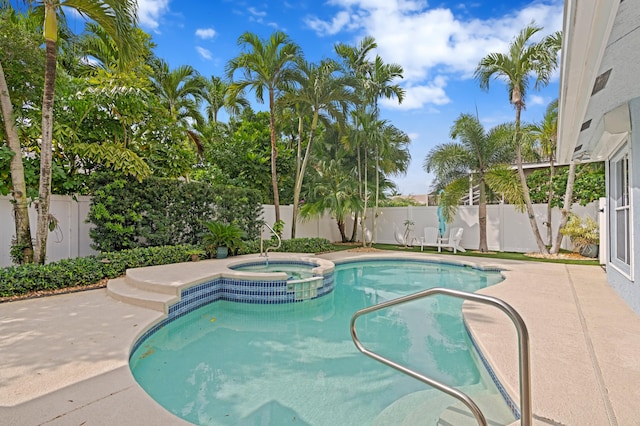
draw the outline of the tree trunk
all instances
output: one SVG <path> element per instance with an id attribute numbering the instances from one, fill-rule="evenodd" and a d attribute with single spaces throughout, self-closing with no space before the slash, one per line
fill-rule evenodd
<path id="1" fill-rule="evenodd" d="M 309 139 L 299 171 L 297 171 L 297 178 L 294 187 L 294 193 L 292 221 L 292 238 L 295 238 L 296 223 L 298 215 L 300 194 L 306 168 L 308 164 L 311 153 L 311 149 L 317 127 L 319 113 L 315 110 L 309 135 Z"/>
<path id="2" fill-rule="evenodd" d="M 479 244 L 479 251 L 483 253 L 488 252 L 487 235 L 486 224 L 487 226 L 487 216 L 486 193 L 484 175 L 482 174 L 479 180 L 479 202 L 478 206 L 479 236 L 480 239 Z"/>
<path id="3" fill-rule="evenodd" d="M 364 185 L 363 196 L 364 200 L 363 209 L 362 220 L 361 224 L 362 234 L 363 247 L 367 247 L 366 236 L 366 220 L 367 216 L 366 215 L 368 203 L 368 179 L 367 166 L 368 168 L 367 159 L 368 157 L 365 149 L 364 154 L 363 168 L 364 170 L 364 180 L 363 178 Z"/>
<path id="4" fill-rule="evenodd" d="M 376 187 L 375 202 L 375 206 L 373 214 L 373 226 L 371 246 L 377 239 L 377 222 L 379 203 L 379 174 L 380 176 L 379 169 L 379 148 L 377 145 L 375 150 L 376 156 L 376 165 L 375 169 L 376 175 Z M 405 240 L 405 244 L 407 243 Z"/>
<path id="5" fill-rule="evenodd" d="M 37 209 L 38 215 L 36 233 L 36 246 L 35 250 L 34 261 L 39 264 L 44 264 L 46 257 L 46 248 L 49 229 L 50 217 L 49 210 L 50 204 L 52 169 L 52 151 L 53 109 L 56 73 L 56 44 L 54 40 L 48 39 L 45 41 L 46 49 L 45 76 L 42 112 L 42 131 L 40 161 L 40 170 L 39 197 L 37 205 Z"/>
<path id="6" fill-rule="evenodd" d="M 341 236 L 341 240 L 343 243 L 347 242 L 347 239 L 345 231 L 345 224 L 344 220 L 336 220 L 339 231 Z"/>
<path id="7" fill-rule="evenodd" d="M 298 120 L 298 133 L 297 154 L 296 159 L 295 182 L 293 198 L 292 224 L 291 227 L 291 239 L 295 238 L 296 234 L 296 228 L 298 212 L 299 198 L 299 192 L 296 191 L 297 184 L 301 173 L 302 165 L 302 159 L 301 161 L 302 153 L 302 139 L 303 119 L 301 115 L 299 115 Z"/>
<path id="8" fill-rule="evenodd" d="M 270 126 L 271 152 L 271 177 L 273 192 L 275 215 L 275 221 L 280 222 L 280 205 L 278 188 L 276 163 L 277 161 L 277 147 L 276 142 L 275 119 L 275 114 L 274 109 L 275 105 L 274 90 L 269 88 Z"/>
<path id="9" fill-rule="evenodd" d="M 22 248 L 22 254 L 19 264 L 33 263 L 33 248 L 28 210 L 26 187 L 21 149 L 13 114 L 13 110 L 8 87 L 6 81 L 2 65 L 0 62 L 0 109 L 3 119 L 7 142 L 9 147 L 14 154 L 10 162 L 10 168 L 12 183 L 12 188 L 14 219 L 16 233 L 15 246 Z"/>
<path id="10" fill-rule="evenodd" d="M 351 238 L 350 238 L 349 242 L 355 242 L 357 237 L 358 220 L 359 216 L 358 212 L 355 212 Z"/>
<path id="11" fill-rule="evenodd" d="M 555 175 L 555 169 L 553 157 L 551 155 L 549 159 L 550 163 L 550 172 L 548 184 L 548 188 L 547 215 L 546 227 L 547 229 L 547 245 L 551 247 L 553 238 L 552 231 L 552 204 L 554 196 L 553 183 L 553 179 Z"/>
<path id="12" fill-rule="evenodd" d="M 570 163 L 568 172 L 567 183 L 563 207 L 561 211 L 561 217 L 558 230 L 562 229 L 567 224 L 572 204 L 576 165 L 573 159 Z M 550 254 L 558 254 L 564 235 L 558 231 L 555 241 L 551 249 Z"/>
<path id="13" fill-rule="evenodd" d="M 521 185 L 523 192 L 523 196 L 526 207 L 527 214 L 534 237 L 540 253 L 544 254 L 548 254 L 548 251 L 540 234 L 539 228 L 537 224 L 529 190 L 523 168 L 521 150 L 520 123 L 520 118 L 522 106 L 521 103 L 516 103 L 516 114 L 515 133 L 516 141 L 516 162 Z"/>

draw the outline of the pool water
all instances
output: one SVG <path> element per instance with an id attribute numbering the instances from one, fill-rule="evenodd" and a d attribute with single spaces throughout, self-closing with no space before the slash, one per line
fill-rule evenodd
<path id="1" fill-rule="evenodd" d="M 295 264 L 279 261 L 267 263 L 265 262 L 258 264 L 241 265 L 241 266 L 231 268 L 238 271 L 261 272 L 283 272 L 287 274 L 289 280 L 297 280 L 310 278 L 314 276 L 311 271 L 316 265 Z"/>
<path id="2" fill-rule="evenodd" d="M 434 263 L 403 261 L 371 261 L 337 265 L 335 291 L 318 299 L 283 305 L 257 305 L 220 301 L 203 307 L 170 323 L 144 341 L 130 358 L 131 369 L 137 381 L 158 402 L 172 413 L 192 423 L 206 425 L 279 425 L 291 423 L 305 425 L 435 424 L 442 412 L 458 401 L 363 355 L 354 346 L 349 331 L 350 317 L 358 309 L 431 287 L 444 287 L 473 291 L 502 281 L 500 273 Z M 420 372 L 469 393 L 483 410 L 483 400 L 491 408 L 491 421 L 508 425 L 514 418 L 483 368 L 478 366 L 461 318 L 461 300 L 436 296 L 367 315 L 358 319 L 358 334 L 365 346 Z"/>

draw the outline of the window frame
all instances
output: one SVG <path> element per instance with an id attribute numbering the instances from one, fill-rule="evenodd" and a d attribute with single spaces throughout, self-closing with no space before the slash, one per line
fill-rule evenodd
<path id="1" fill-rule="evenodd" d="M 634 268 L 632 231 L 633 227 L 633 200 L 631 186 L 632 169 L 630 148 L 627 141 L 624 146 L 611 156 L 608 163 L 609 175 L 608 187 L 609 191 L 608 202 L 609 208 L 608 233 L 609 237 L 608 257 L 609 264 L 619 272 L 632 281 Z M 621 235 L 626 241 L 618 241 Z M 617 231 L 622 225 L 622 231 Z"/>

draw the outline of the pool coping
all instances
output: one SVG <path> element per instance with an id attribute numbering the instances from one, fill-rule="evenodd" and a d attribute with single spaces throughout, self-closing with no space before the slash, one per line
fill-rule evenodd
<path id="1" fill-rule="evenodd" d="M 631 424 L 636 420 L 637 402 L 640 398 L 640 367 L 636 361 L 640 346 L 640 317 L 632 311 L 606 283 L 606 275 L 599 267 L 497 260 L 429 254 L 336 252 L 315 256 L 329 260 L 405 257 L 447 262 L 460 260 L 465 264 L 504 269 L 505 281 L 480 291 L 504 299 L 520 312 L 529 328 L 532 339 L 532 357 L 534 424 Z M 186 424 L 158 405 L 137 385 L 128 368 L 129 351 L 142 327 L 159 320 L 162 313 L 116 301 L 108 297 L 105 290 L 94 291 L 0 304 L 0 357 L 4 364 L 0 372 L 0 405 L 7 421 L 17 424 L 67 424 L 87 421 L 91 424 L 150 424 Z M 470 331 L 510 394 L 517 394 L 517 364 L 514 360 L 517 340 L 510 321 L 501 314 L 484 308 L 465 304 L 463 312 Z M 199 262 L 187 265 L 191 271 Z"/>

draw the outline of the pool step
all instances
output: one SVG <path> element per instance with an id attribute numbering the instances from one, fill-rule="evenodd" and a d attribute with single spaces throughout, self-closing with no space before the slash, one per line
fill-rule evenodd
<path id="1" fill-rule="evenodd" d="M 508 425 L 512 424 L 514 420 L 513 416 L 507 407 L 501 395 L 496 394 L 486 395 L 471 398 L 477 404 L 483 413 L 489 426 Z M 457 402 L 444 410 L 435 426 L 475 426 L 478 424 L 475 418 L 469 409 L 462 402 Z"/>
<path id="2" fill-rule="evenodd" d="M 179 300 L 179 296 L 145 290 L 136 287 L 128 282 L 126 278 L 116 278 L 109 281 L 107 285 L 107 294 L 117 300 L 134 305 L 166 313 L 169 305 Z"/>

